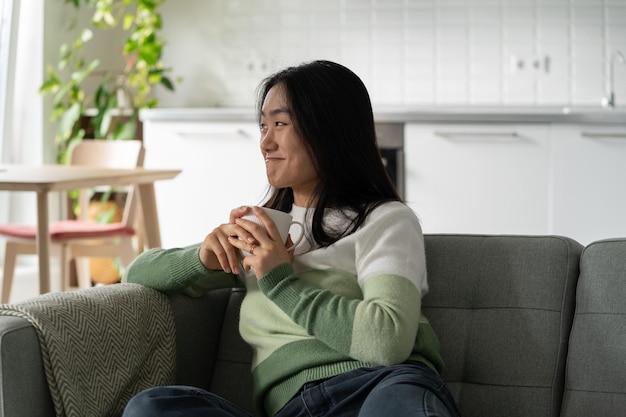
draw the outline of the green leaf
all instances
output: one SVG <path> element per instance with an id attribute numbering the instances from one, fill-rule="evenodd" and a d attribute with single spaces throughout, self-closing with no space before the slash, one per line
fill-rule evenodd
<path id="1" fill-rule="evenodd" d="M 124 45 L 123 54 L 126 55 L 130 55 L 130 54 L 138 49 L 138 45 L 137 41 L 129 37 L 126 41 Z"/>
<path id="2" fill-rule="evenodd" d="M 53 93 L 58 90 L 60 84 L 58 79 L 49 79 L 44 81 L 44 83 L 40 86 L 39 93 L 42 94 L 48 94 Z"/>
<path id="3" fill-rule="evenodd" d="M 58 75 L 51 66 L 48 66 L 47 71 L 48 77 L 40 87 L 39 92 L 41 94 L 49 94 L 54 92 L 58 90 L 60 86 L 61 81 Z"/>
<path id="4" fill-rule="evenodd" d="M 151 44 L 144 44 L 142 48 L 139 51 L 139 58 L 143 60 L 150 66 L 155 65 L 159 61 L 161 53 L 161 48 L 155 45 Z"/>
<path id="5" fill-rule="evenodd" d="M 59 123 L 58 132 L 62 138 L 69 138 L 74 126 L 79 119 L 82 112 L 80 103 L 76 103 L 69 108 L 68 108 L 61 118 Z"/>
<path id="6" fill-rule="evenodd" d="M 93 38 L 93 32 L 89 29 L 84 29 L 81 34 L 80 38 L 83 43 L 87 42 Z"/>
<path id="7" fill-rule="evenodd" d="M 96 130 L 97 130 L 98 138 L 105 138 L 110 127 L 112 120 L 112 115 L 110 109 L 107 109 L 102 115 L 99 125 Z"/>
<path id="8" fill-rule="evenodd" d="M 160 82 L 160 84 L 164 86 L 167 89 L 171 91 L 174 91 L 175 89 L 174 85 L 170 79 L 169 77 L 162 76 Z"/>
<path id="9" fill-rule="evenodd" d="M 77 84 L 81 83 L 85 79 L 96 69 L 100 62 L 97 58 L 89 64 L 85 70 L 80 71 L 76 71 L 72 73 L 71 77 Z"/>
<path id="10" fill-rule="evenodd" d="M 71 155 L 71 151 L 81 142 L 82 142 L 84 135 L 84 131 L 85 130 L 81 129 L 77 132 L 77 134 L 68 139 L 67 146 L 68 151 Z"/>
<path id="11" fill-rule="evenodd" d="M 67 44 L 63 44 L 60 48 L 60 58 L 57 67 L 60 70 L 66 67 L 69 63 L 71 59 L 74 55 L 73 49 L 68 46 Z"/>
<path id="12" fill-rule="evenodd" d="M 83 129 L 79 129 L 76 133 L 68 138 L 62 138 L 57 135 L 57 139 L 56 143 L 57 147 L 57 162 L 61 164 L 69 164 L 70 150 L 78 143 L 83 140 L 84 134 L 85 133 Z"/>
<path id="13" fill-rule="evenodd" d="M 128 30 L 132 27 L 135 18 L 133 14 L 129 13 L 128 13 L 124 16 L 123 21 L 123 28 L 124 30 Z"/>
<path id="14" fill-rule="evenodd" d="M 99 64 L 99 60 L 96 59 L 90 63 L 88 67 L 83 71 L 74 72 L 71 76 L 71 81 L 65 85 L 61 86 L 54 98 L 54 102 L 60 102 L 64 96 L 70 92 L 70 90 L 80 84 Z"/>
<path id="15" fill-rule="evenodd" d="M 67 150 L 62 149 L 58 149 L 57 152 L 57 163 L 62 165 L 66 165 L 69 163 L 67 155 Z"/>
<path id="16" fill-rule="evenodd" d="M 62 117 L 66 110 L 67 109 L 65 105 L 61 103 L 57 103 L 57 104 L 53 106 L 53 109 L 50 115 L 50 119 L 51 121 L 55 121 Z"/>
<path id="17" fill-rule="evenodd" d="M 131 118 L 125 122 L 118 122 L 113 129 L 109 138 L 114 140 L 127 139 L 135 139 L 137 126 L 135 118 Z"/>
<path id="18" fill-rule="evenodd" d="M 107 109 L 111 107 L 111 102 L 115 96 L 107 89 L 107 85 L 109 81 L 109 77 L 107 73 L 102 79 L 96 91 L 94 103 L 99 112 L 102 112 Z"/>

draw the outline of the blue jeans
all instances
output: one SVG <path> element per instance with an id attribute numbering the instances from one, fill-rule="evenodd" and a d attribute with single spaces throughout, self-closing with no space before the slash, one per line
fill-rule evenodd
<path id="1" fill-rule="evenodd" d="M 326 380 L 307 383 L 274 417 L 378 417 L 382 416 L 425 417 L 456 417 L 460 415 L 451 395 L 438 375 L 425 365 L 418 363 L 407 363 L 399 365 L 358 369 Z M 250 414 L 218 396 L 197 388 L 181 386 L 151 388 L 140 393 L 131 400 L 124 411 L 123 417 L 251 417 Z"/>

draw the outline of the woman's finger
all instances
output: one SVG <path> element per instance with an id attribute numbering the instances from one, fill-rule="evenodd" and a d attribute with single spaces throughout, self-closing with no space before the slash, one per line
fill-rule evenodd
<path id="1" fill-rule="evenodd" d="M 268 235 L 266 228 L 264 226 L 257 223 L 246 218 L 239 218 L 235 220 L 237 226 L 238 226 L 245 230 L 247 233 L 248 238 L 242 239 L 248 243 L 254 243 L 261 244 L 262 242 L 266 242 L 272 239 Z M 243 237 L 238 235 L 241 239 Z"/>
<path id="2" fill-rule="evenodd" d="M 200 253 L 200 260 L 207 268 L 212 270 L 221 269 L 228 273 L 238 273 L 238 260 L 236 252 L 232 247 L 228 241 L 228 236 L 221 231 L 221 226 L 217 228 L 206 237 L 203 243 Z"/>
<path id="3" fill-rule="evenodd" d="M 229 223 L 233 224 L 235 223 L 235 219 L 243 216 L 249 212 L 251 207 L 247 206 L 241 206 L 231 210 L 229 217 Z"/>
<path id="4" fill-rule="evenodd" d="M 239 263 L 241 258 L 241 255 L 238 249 L 234 247 L 230 241 L 231 237 L 223 235 L 225 236 L 221 236 L 220 243 L 223 248 L 226 255 L 227 261 L 226 267 L 233 273 L 236 274 L 240 273 Z"/>
<path id="5" fill-rule="evenodd" d="M 282 239 L 274 221 L 272 220 L 262 208 L 256 206 L 252 208 L 252 213 L 260 219 L 266 231 L 266 234 L 274 241 L 281 242 Z"/>

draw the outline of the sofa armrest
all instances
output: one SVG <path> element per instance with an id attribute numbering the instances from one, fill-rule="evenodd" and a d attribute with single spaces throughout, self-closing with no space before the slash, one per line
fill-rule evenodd
<path id="1" fill-rule="evenodd" d="M 25 319 L 7 316 L 0 316 L 0 417 L 9 417 L 28 416 L 51 417 L 55 416 L 54 408 L 46 380 L 38 337 L 32 325 Z"/>
<path id="2" fill-rule="evenodd" d="M 195 298 L 180 294 L 169 295 L 176 328 L 176 383 L 182 385 L 189 385 L 209 390 L 218 352 L 225 313 L 228 306 L 231 289 L 221 289 L 208 292 L 202 296 Z"/>
<path id="3" fill-rule="evenodd" d="M 0 315 L 0 417 L 21 417 L 26 416 L 51 417 L 55 416 L 54 406 L 46 379 L 39 340 L 35 328 L 24 318 Z M 176 294 L 169 296 L 176 328 L 176 356 L 177 364 L 176 383 L 209 388 L 216 358 L 222 327 L 222 323 L 229 299 L 230 289 L 209 292 L 198 299 Z"/>

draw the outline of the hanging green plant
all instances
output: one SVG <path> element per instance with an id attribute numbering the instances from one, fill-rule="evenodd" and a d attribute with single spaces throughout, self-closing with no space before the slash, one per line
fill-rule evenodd
<path id="1" fill-rule="evenodd" d="M 40 88 L 40 93 L 53 96 L 53 109 L 50 116 L 51 120 L 58 122 L 55 140 L 58 163 L 68 163 L 68 152 L 74 144 L 85 137 L 86 129 L 80 123 L 81 116 L 85 115 L 88 109 L 94 109 L 90 122 L 89 130 L 94 139 L 135 139 L 139 110 L 157 106 L 159 101 L 150 94 L 154 86 L 161 85 L 169 90 L 174 90 L 174 84 L 168 76 L 172 71 L 161 62 L 164 40 L 161 32 L 162 22 L 158 9 L 165 0 L 64 0 L 75 8 L 77 17 L 82 6 L 94 11 L 91 20 L 93 28 L 83 28 L 71 44 L 62 44 L 58 64 L 47 66 L 47 77 Z M 94 30 L 111 30 L 121 26 L 125 37 L 120 49 L 125 63 L 122 68 L 100 69 L 100 59 L 85 60 L 85 51 L 94 35 Z M 90 93 L 86 92 L 85 81 L 94 77 L 98 79 L 97 89 Z M 122 113 L 124 118 L 114 117 Z"/>

